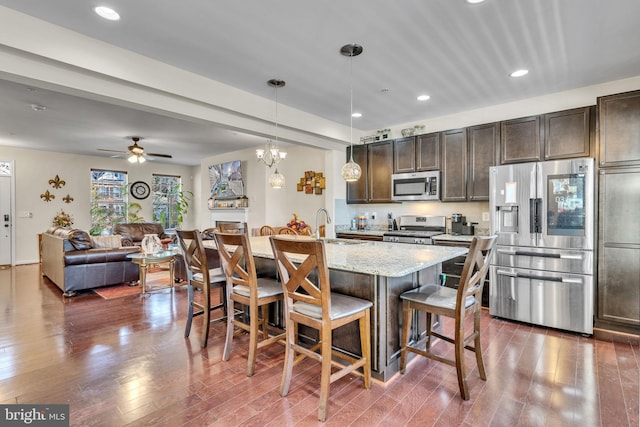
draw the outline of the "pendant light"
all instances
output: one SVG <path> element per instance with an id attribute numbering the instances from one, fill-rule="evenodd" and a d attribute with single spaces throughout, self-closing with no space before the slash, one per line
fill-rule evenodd
<path id="1" fill-rule="evenodd" d="M 285 87 L 285 81 L 277 79 L 272 79 L 267 82 L 269 86 L 276 88 L 275 89 L 275 103 L 276 107 L 275 112 L 275 133 L 274 142 L 269 141 L 266 145 L 265 149 L 256 149 L 256 156 L 259 162 L 261 161 L 270 168 L 275 165 L 275 172 L 269 176 L 269 183 L 272 188 L 277 189 L 284 187 L 285 183 L 285 177 L 278 172 L 277 165 L 280 161 L 286 158 L 287 153 L 280 151 L 277 144 L 278 140 L 278 99 L 277 94 L 278 88 Z"/>
<path id="2" fill-rule="evenodd" d="M 350 80 L 349 84 L 350 88 L 350 159 L 341 169 L 341 174 L 344 180 L 348 182 L 356 182 L 361 176 L 361 168 L 353 159 L 353 99 L 352 76 L 352 67 L 353 57 L 360 55 L 363 51 L 362 46 L 355 44 L 347 44 L 341 48 L 340 53 L 345 56 L 349 56 L 350 60 Z"/>

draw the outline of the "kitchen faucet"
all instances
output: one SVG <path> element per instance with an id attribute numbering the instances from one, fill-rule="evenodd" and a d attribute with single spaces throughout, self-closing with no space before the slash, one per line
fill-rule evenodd
<path id="1" fill-rule="evenodd" d="M 326 223 L 329 224 L 331 223 L 331 219 L 328 212 L 325 208 L 320 208 L 316 213 L 316 229 L 315 233 L 317 238 L 319 239 L 321 237 L 320 233 L 319 222 L 319 216 L 321 212 L 324 212 L 326 216 Z"/>

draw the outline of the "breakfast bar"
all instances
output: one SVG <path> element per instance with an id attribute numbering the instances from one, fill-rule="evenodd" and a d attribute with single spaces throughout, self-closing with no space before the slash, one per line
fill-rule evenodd
<path id="1" fill-rule="evenodd" d="M 439 283 L 442 262 L 467 254 L 467 248 L 457 247 L 426 246 L 384 242 L 343 239 L 325 239 L 326 261 L 329 267 L 332 291 L 368 300 L 374 304 L 371 313 L 372 373 L 373 377 L 382 381 L 388 381 L 399 369 L 400 337 L 401 323 L 401 305 L 399 295 L 408 290 L 430 283 Z M 257 270 L 259 275 L 276 277 L 276 269 L 268 236 L 257 236 L 250 239 Z M 359 344 L 357 322 L 334 331 L 333 345 L 348 353 L 359 354 Z M 412 339 L 417 339 L 424 333 L 426 320 L 422 317 L 413 323 Z M 300 331 L 301 339 L 315 340 L 314 331 L 306 331 L 301 327 Z M 300 236 L 288 238 L 310 238 Z"/>

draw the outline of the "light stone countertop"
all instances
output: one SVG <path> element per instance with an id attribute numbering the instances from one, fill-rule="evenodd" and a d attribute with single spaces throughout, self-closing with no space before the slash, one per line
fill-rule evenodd
<path id="1" fill-rule="evenodd" d="M 463 247 L 452 247 L 429 245 L 419 245 L 371 241 L 364 241 L 341 239 L 327 239 L 327 242 L 333 241 L 346 242 L 352 244 L 344 244 L 326 243 L 325 248 L 328 268 L 366 274 L 393 277 L 401 277 L 441 263 L 447 260 L 467 254 L 468 249 Z M 268 236 L 255 236 L 250 238 L 253 255 L 259 257 L 274 259 Z M 282 236 L 287 238 L 300 239 L 312 239 L 306 236 Z M 205 245 L 215 245 L 214 241 L 205 241 Z M 352 242 L 363 242 L 356 244 Z"/>

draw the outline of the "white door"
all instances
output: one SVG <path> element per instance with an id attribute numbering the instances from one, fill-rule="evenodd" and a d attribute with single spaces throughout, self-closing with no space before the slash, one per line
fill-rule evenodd
<path id="1" fill-rule="evenodd" d="M 11 196 L 11 186 L 12 164 L 7 162 L 0 162 L 0 265 L 12 265 L 12 239 Z"/>

